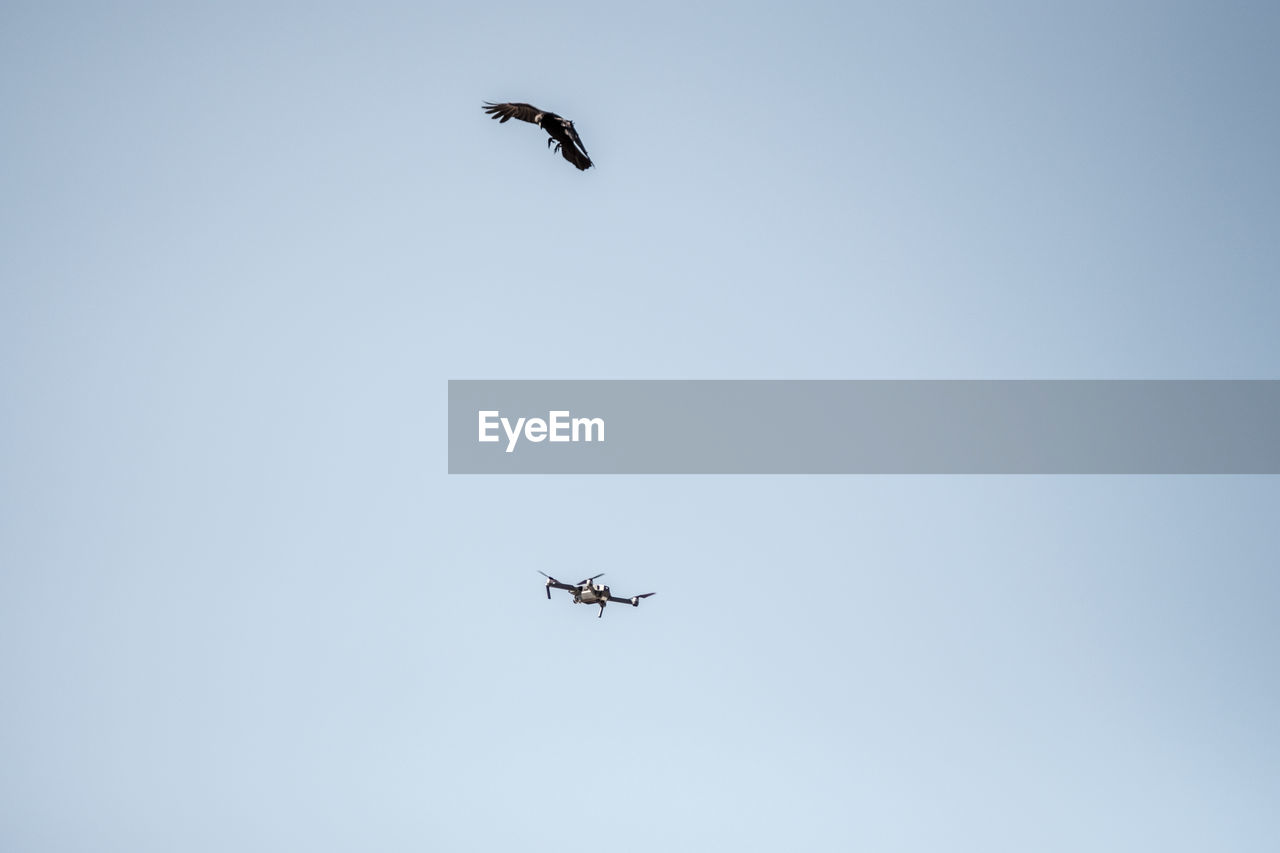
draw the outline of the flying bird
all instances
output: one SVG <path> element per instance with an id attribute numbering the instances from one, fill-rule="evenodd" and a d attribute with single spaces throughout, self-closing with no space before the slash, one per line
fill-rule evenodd
<path id="1" fill-rule="evenodd" d="M 536 124 L 549 134 L 548 147 L 555 141 L 555 150 L 561 153 L 564 158 L 580 170 L 586 170 L 593 165 L 582 142 L 575 129 L 574 123 L 552 112 L 543 110 L 526 103 L 506 103 L 496 104 L 484 102 L 483 110 L 493 118 L 503 123 L 513 118 Z"/>

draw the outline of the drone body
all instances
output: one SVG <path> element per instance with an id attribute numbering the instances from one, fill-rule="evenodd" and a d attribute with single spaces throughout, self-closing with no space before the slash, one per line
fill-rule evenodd
<path id="1" fill-rule="evenodd" d="M 538 572 L 548 579 L 545 583 L 547 598 L 551 599 L 551 588 L 562 589 L 571 593 L 574 603 L 591 604 L 598 604 L 600 608 L 598 618 L 603 616 L 604 609 L 608 602 L 626 603 L 638 607 L 640 600 L 655 595 L 652 592 L 628 598 L 612 596 L 608 586 L 594 583 L 603 573 L 581 581 L 577 584 L 565 584 L 542 572 Z"/>

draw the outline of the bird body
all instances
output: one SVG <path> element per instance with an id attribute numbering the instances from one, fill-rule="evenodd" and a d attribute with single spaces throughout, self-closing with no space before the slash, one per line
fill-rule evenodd
<path id="1" fill-rule="evenodd" d="M 486 102 L 481 109 L 502 124 L 513 118 L 538 125 L 549 134 L 548 147 L 555 142 L 555 151 L 560 152 L 565 159 L 577 168 L 584 171 L 593 165 L 582 142 L 575 129 L 574 123 L 552 112 L 543 110 L 526 103 L 503 103 L 497 104 Z"/>

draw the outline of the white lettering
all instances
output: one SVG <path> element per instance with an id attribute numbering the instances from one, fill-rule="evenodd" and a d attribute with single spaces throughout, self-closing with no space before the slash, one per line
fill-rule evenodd
<path id="1" fill-rule="evenodd" d="M 515 445 L 518 440 L 519 433 L 525 422 L 525 418 L 521 417 L 516 422 L 513 430 L 510 423 L 507 418 L 501 418 L 501 422 L 509 440 L 506 452 L 509 453 L 513 452 Z"/>
<path id="2" fill-rule="evenodd" d="M 497 411 L 479 411 L 479 442 L 498 442 L 500 438 L 496 435 L 489 435 L 489 430 L 498 428 L 498 424 L 489 420 L 490 417 L 495 417 L 500 413 Z"/>
<path id="3" fill-rule="evenodd" d="M 478 411 L 478 441 L 484 443 L 498 442 L 500 438 L 497 431 L 500 426 L 508 441 L 504 452 L 512 453 L 522 437 L 530 442 L 537 443 L 547 440 L 554 442 L 604 442 L 604 418 L 571 418 L 568 410 L 554 410 L 549 412 L 549 419 L 519 417 L 513 422 L 496 410 Z"/>
<path id="4" fill-rule="evenodd" d="M 601 418 L 574 418 L 572 421 L 572 440 L 590 442 L 595 441 L 604 442 L 604 420 Z M 579 426 L 585 427 L 585 438 L 579 439 Z M 592 427 L 595 427 L 595 438 L 592 437 Z"/>
<path id="5" fill-rule="evenodd" d="M 567 419 L 570 413 L 563 410 L 558 410 L 549 412 L 550 420 L 550 432 L 549 439 L 553 442 L 566 442 L 571 440 L 567 428 L 570 425 Z"/>

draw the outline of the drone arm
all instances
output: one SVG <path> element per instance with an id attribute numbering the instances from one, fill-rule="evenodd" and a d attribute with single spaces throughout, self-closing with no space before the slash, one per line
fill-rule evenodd
<path id="1" fill-rule="evenodd" d="M 656 594 L 652 592 L 632 597 L 621 597 L 610 595 L 607 600 L 613 602 L 627 604 L 634 606 L 638 606 L 641 599 L 649 597 Z"/>
<path id="2" fill-rule="evenodd" d="M 550 592 L 551 588 L 560 589 L 572 592 L 576 592 L 580 587 L 563 583 L 544 573 L 540 572 L 546 579 L 545 585 L 548 599 L 552 598 Z"/>

